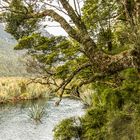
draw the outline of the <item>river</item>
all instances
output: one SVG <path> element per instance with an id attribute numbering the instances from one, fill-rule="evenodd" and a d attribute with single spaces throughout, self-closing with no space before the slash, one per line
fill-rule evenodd
<path id="1" fill-rule="evenodd" d="M 59 106 L 55 107 L 54 104 L 56 98 L 53 98 L 48 101 L 47 102 L 43 100 L 35 101 L 24 101 L 24 102 L 12 105 L 0 105 L 0 140 L 53 140 L 53 130 L 56 124 L 65 118 L 75 116 L 80 116 L 84 114 L 84 111 L 82 103 L 80 101 L 66 98 L 62 100 L 62 101 Z M 46 113 L 42 119 L 42 123 L 35 123 L 29 116 L 29 108 L 30 108 L 35 104 L 40 104 L 40 103 L 44 105 Z"/>

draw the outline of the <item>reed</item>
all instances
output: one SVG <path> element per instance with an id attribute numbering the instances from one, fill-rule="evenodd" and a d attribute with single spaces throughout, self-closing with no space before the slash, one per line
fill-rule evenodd
<path id="1" fill-rule="evenodd" d="M 37 104 L 35 105 L 33 105 L 30 109 L 29 107 L 29 112 L 28 116 L 36 122 L 41 122 L 42 117 L 46 114 L 45 107 L 43 106 L 41 106 Z"/>
<path id="2" fill-rule="evenodd" d="M 48 90 L 47 86 L 39 84 L 40 83 L 32 83 L 28 85 L 26 84 L 29 79 L 28 78 L 16 77 L 2 77 L 4 78 L 0 78 L 0 103 L 12 102 L 16 102 L 20 100 L 27 100 L 31 99 L 44 98 L 48 97 L 49 89 Z"/>

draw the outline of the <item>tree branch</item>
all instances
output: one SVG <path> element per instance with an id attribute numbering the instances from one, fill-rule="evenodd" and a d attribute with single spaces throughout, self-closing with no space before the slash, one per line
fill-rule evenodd
<path id="1" fill-rule="evenodd" d="M 59 105 L 60 101 L 61 103 L 62 97 L 63 95 L 67 85 L 71 82 L 74 77 L 82 70 L 88 67 L 93 66 L 89 63 L 86 63 L 84 64 L 77 69 L 69 76 L 67 80 L 63 81 L 61 85 L 60 84 L 59 88 L 58 88 L 54 91 L 57 92 L 61 89 L 61 92 L 59 101 L 56 102 L 56 105 Z"/>

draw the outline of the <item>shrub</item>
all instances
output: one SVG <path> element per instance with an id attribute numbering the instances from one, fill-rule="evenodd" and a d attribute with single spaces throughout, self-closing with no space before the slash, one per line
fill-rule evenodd
<path id="1" fill-rule="evenodd" d="M 70 117 L 72 118 L 65 119 L 57 125 L 54 129 L 55 133 L 54 134 L 54 139 L 57 140 L 67 140 L 76 139 L 76 138 L 78 139 L 81 134 L 81 123 L 79 119 L 80 118 Z"/>
<path id="2" fill-rule="evenodd" d="M 92 99 L 92 105 L 87 110 L 85 115 L 80 119 L 81 121 L 81 135 L 79 136 L 81 140 L 132 140 L 130 139 L 136 140 L 140 139 L 140 85 L 140 79 L 138 71 L 134 69 L 127 69 L 118 75 L 120 79 L 118 86 L 114 87 L 108 85 L 96 83 L 92 86 L 94 87 L 93 91 L 97 91 L 93 94 Z M 72 133 L 73 134 L 77 133 L 77 130 L 73 129 L 65 124 L 63 128 L 64 129 L 59 129 L 59 127 L 61 128 L 63 123 L 63 122 L 58 125 L 56 130 L 64 130 L 65 134 L 60 131 L 55 131 L 55 134 L 59 135 L 59 139 L 62 136 L 66 135 L 65 137 L 68 135 L 71 140 L 73 135 L 69 136 L 69 134 L 66 134 L 71 130 L 73 130 Z M 69 120 L 70 127 L 71 126 L 73 126 L 73 120 Z"/>
<path id="3" fill-rule="evenodd" d="M 29 109 L 29 114 L 28 114 L 30 118 L 34 120 L 36 122 L 41 122 L 42 117 L 46 114 L 45 109 L 43 106 L 39 106 L 37 103 L 36 105 L 34 105 L 30 108 Z"/>

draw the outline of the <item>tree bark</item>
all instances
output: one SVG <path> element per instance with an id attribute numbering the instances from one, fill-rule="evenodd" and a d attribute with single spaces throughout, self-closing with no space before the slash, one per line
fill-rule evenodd
<path id="1" fill-rule="evenodd" d="M 60 23 L 61 27 L 68 33 L 68 35 L 78 42 L 82 45 L 85 52 L 87 56 L 90 60 L 92 63 L 94 55 L 97 48 L 96 44 L 95 43 L 88 33 L 86 29 L 81 27 L 82 25 L 81 26 L 79 25 L 81 29 L 75 30 L 77 29 L 75 29 L 71 26 L 70 25 L 65 19 L 53 10 L 46 10 L 41 13 L 27 15 L 26 19 L 27 18 L 42 18 L 48 16 L 52 17 L 56 22 Z M 80 20 L 79 18 L 78 20 Z"/>

